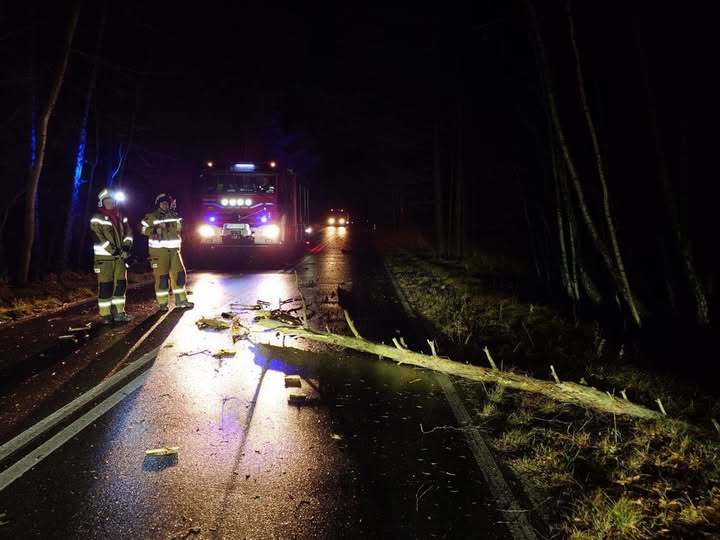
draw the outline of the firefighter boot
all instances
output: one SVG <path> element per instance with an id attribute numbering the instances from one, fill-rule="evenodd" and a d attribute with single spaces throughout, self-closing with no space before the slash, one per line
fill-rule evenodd
<path id="1" fill-rule="evenodd" d="M 116 313 L 113 317 L 113 321 L 117 323 L 125 323 L 130 321 L 133 319 L 126 312 L 122 312 L 120 313 Z"/>

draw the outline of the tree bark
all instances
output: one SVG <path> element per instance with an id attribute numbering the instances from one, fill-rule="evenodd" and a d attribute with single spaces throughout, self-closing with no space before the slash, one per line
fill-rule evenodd
<path id="1" fill-rule="evenodd" d="M 473 365 L 444 358 L 415 352 L 408 349 L 375 343 L 364 339 L 308 329 L 298 326 L 291 326 L 284 322 L 262 317 L 251 330 L 256 332 L 271 331 L 323 343 L 352 349 L 371 354 L 403 364 L 412 365 L 478 382 L 491 382 L 515 389 L 539 393 L 557 401 L 569 403 L 611 414 L 620 414 L 649 419 L 663 419 L 661 413 L 623 399 L 612 397 L 608 394 L 592 387 L 570 382 L 559 383 L 537 379 L 514 373 Z"/>
<path id="2" fill-rule="evenodd" d="M 80 2 L 76 0 L 73 5 L 71 17 L 66 31 L 63 56 L 62 61 L 56 73 L 49 97 L 39 118 L 37 134 L 37 152 L 35 160 L 32 164 L 28 175 L 27 188 L 25 195 L 24 235 L 19 264 L 19 280 L 21 284 L 26 284 L 29 277 L 31 258 L 35 237 L 36 202 L 39 181 L 43 166 L 48 134 L 48 125 L 60 92 L 69 60 L 72 43 L 74 37 L 80 10 Z"/>
<path id="3" fill-rule="evenodd" d="M 553 147 L 552 151 L 553 177 L 555 190 L 556 212 L 560 253 L 560 259 L 561 281 L 566 294 L 571 301 L 575 302 L 573 287 L 571 282 L 565 236 L 565 228 L 563 214 L 563 210 L 564 206 L 561 195 L 559 174 L 557 168 L 557 163 L 556 154 Z"/>
<path id="4" fill-rule="evenodd" d="M 603 211 L 613 253 L 620 285 L 624 289 L 626 301 L 636 324 L 641 326 L 641 320 L 625 269 L 623 258 L 620 249 L 615 226 L 610 209 L 610 200 L 605 168 L 598 140 L 597 134 L 587 98 L 585 87 L 584 76 L 575 34 L 575 27 L 571 9 L 571 2 L 567 1 L 567 13 L 570 31 L 570 35 L 576 66 L 578 92 L 591 139 L 602 193 L 603 205 Z"/>

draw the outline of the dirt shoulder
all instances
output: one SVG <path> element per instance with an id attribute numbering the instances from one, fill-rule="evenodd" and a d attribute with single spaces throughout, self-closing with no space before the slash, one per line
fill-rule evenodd
<path id="1" fill-rule="evenodd" d="M 528 495 L 533 506 L 557 537 L 596 538 L 718 537 L 720 533 L 720 444 L 710 419 L 720 417 L 720 402 L 692 386 L 629 364 L 623 343 L 609 343 L 595 323 L 573 323 L 552 307 L 523 299 L 522 271 L 507 265 L 507 261 L 485 259 L 463 264 L 434 260 L 428 252 L 404 252 L 385 257 L 387 264 L 414 310 L 433 332 L 443 354 L 474 363 L 486 363 L 484 350 L 486 346 L 501 369 L 523 372 L 549 380 L 551 363 L 561 379 L 585 382 L 623 399 L 623 394 L 631 400 L 658 409 L 658 398 L 670 416 L 701 427 L 697 430 L 685 428 L 680 423 L 641 420 L 595 412 L 530 393 L 507 390 L 501 386 L 458 381 L 458 385 L 470 402 L 485 403 L 472 413 L 476 424 L 483 430 L 498 459 Z"/>
<path id="2" fill-rule="evenodd" d="M 19 287 L 0 282 L 0 327 L 6 323 L 28 318 L 44 313 L 58 310 L 80 301 L 92 299 L 96 296 L 97 279 L 94 273 L 80 273 L 67 271 L 60 274 L 50 274 L 41 280 L 29 283 L 27 286 Z M 142 283 L 152 279 L 152 273 L 129 273 L 128 278 L 129 284 Z"/>

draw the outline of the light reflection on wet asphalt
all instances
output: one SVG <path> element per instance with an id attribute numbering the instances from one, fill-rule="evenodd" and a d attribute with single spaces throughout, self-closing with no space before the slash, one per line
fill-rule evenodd
<path id="1" fill-rule="evenodd" d="M 279 348 L 271 335 L 266 346 L 239 342 L 235 358 L 215 359 L 206 353 L 232 347 L 228 332 L 199 331 L 194 322 L 202 316 L 216 316 L 232 302 L 254 304 L 258 298 L 274 304 L 297 293 L 293 273 L 222 274 L 207 272 L 194 275 L 191 285 L 197 309 L 186 313 L 166 340 L 144 386 L 0 495 L 0 512 L 6 511 L 11 524 L 0 529 L 0 535 L 45 536 L 50 532 L 62 538 L 165 538 L 198 530 L 202 538 L 345 538 L 378 537 L 503 538 L 506 534 L 489 502 L 480 474 L 460 434 L 446 429 L 424 436 L 420 430 L 455 424 L 442 392 L 427 373 L 349 352 L 309 345 L 310 352 Z M 302 261 L 297 269 L 302 281 L 316 283 L 315 301 L 323 300 L 340 283 L 353 279 L 341 251 L 352 234 L 328 227 L 326 249 Z M 301 374 L 306 406 L 288 406 L 284 375 Z M 178 459 L 144 459 L 145 448 L 180 446 Z M 330 313 L 338 307 L 329 301 Z"/>

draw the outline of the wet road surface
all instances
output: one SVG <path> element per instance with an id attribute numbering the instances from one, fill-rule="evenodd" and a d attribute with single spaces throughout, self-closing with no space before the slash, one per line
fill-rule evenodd
<path id="1" fill-rule="evenodd" d="M 170 313 L 148 340 L 160 349 L 151 367 L 136 379 L 138 388 L 0 492 L 0 513 L 8 523 L 0 527 L 0 537 L 131 538 L 508 538 L 504 519 L 494 503 L 442 391 L 431 373 L 385 362 L 355 352 L 297 343 L 307 350 L 283 348 L 272 334 L 262 338 L 267 344 L 236 343 L 237 356 L 216 360 L 209 353 L 233 346 L 228 332 L 198 330 L 195 321 L 203 316 L 216 316 L 232 303 L 255 304 L 259 298 L 274 305 L 297 294 L 298 281 L 314 312 L 314 325 L 345 332 L 337 291 L 358 314 L 374 308 L 375 317 L 357 320 L 361 333 L 383 341 L 405 331 L 400 320 L 382 303 L 389 301 L 377 266 L 351 230 L 327 228 L 316 249 L 289 271 L 241 273 L 198 272 L 190 279 L 196 310 Z M 74 392 L 57 390 L 45 407 L 61 406 L 83 388 L 114 373 L 127 343 L 158 321 L 153 320 L 125 333 L 115 351 L 98 354 L 105 358 Z M 175 458 L 146 458 L 145 449 L 179 445 Z M 285 388 L 284 376 L 290 374 L 301 375 L 301 389 Z M 307 401 L 301 406 L 287 404 L 290 392 L 302 393 Z M 30 422 L 27 418 L 6 431 L 2 443 Z M 42 406 L 30 418 L 42 417 Z M 83 349 L 102 337 L 92 337 Z M 40 383 L 23 381 L 28 388 Z M 45 369 L 37 377 L 49 377 Z"/>

